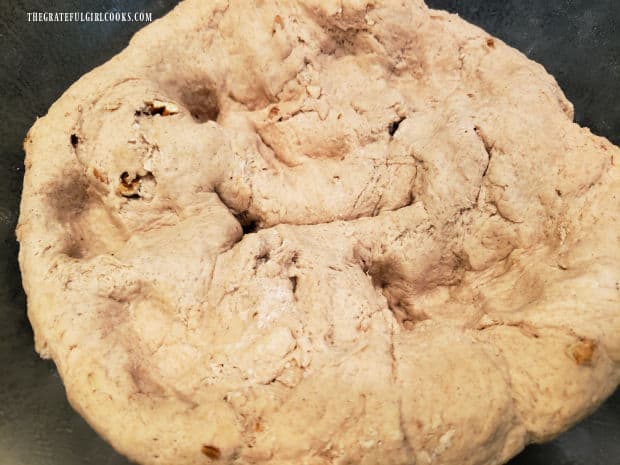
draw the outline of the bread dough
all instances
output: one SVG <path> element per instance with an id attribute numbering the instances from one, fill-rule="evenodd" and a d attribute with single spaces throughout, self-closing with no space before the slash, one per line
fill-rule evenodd
<path id="1" fill-rule="evenodd" d="M 26 170 L 19 226 L 20 261 L 37 351 L 56 363 L 72 405 L 118 450 L 140 464 L 402 465 L 406 464 L 479 465 L 504 463 L 529 443 L 547 441 L 588 414 L 613 392 L 620 379 L 619 148 L 573 123 L 572 106 L 544 68 L 456 15 L 428 9 L 421 1 L 309 0 L 296 2 L 188 0 L 135 35 L 125 51 L 77 81 L 31 129 L 25 141 Z"/>

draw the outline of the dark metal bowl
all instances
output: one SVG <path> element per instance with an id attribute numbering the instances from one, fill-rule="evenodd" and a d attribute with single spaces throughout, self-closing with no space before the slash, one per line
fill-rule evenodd
<path id="1" fill-rule="evenodd" d="M 16 258 L 17 246 L 13 232 L 17 218 L 23 171 L 22 139 L 37 116 L 41 116 L 69 85 L 95 66 L 102 63 L 126 46 L 129 37 L 145 23 L 35 23 L 27 21 L 27 12 L 52 11 L 150 11 L 154 19 L 167 13 L 178 1 L 154 0 L 58 1 L 52 6 L 41 0 L 12 0 L 0 4 L 0 136 L 2 181 L 0 185 L 0 264 L 0 465 L 120 465 L 129 463 L 96 435 L 66 401 L 63 387 L 53 363 L 41 360 L 33 350 L 32 332 L 25 313 L 26 305 Z M 479 25 L 542 64 L 554 75 L 575 107 L 576 121 L 620 144 L 620 3 L 616 0 L 428 0 L 430 6 L 460 13 L 466 19 Z M 594 415 L 548 444 L 531 446 L 511 461 L 510 465 L 620 465 L 620 393 L 616 393 Z"/>

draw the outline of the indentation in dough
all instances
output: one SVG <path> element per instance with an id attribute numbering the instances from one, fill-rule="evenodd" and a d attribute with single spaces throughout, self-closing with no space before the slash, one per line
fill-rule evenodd
<path id="1" fill-rule="evenodd" d="M 77 135 L 78 134 L 72 133 L 70 137 L 70 142 L 73 147 L 76 148 L 79 142 L 79 139 Z"/>
<path id="2" fill-rule="evenodd" d="M 388 307 L 398 322 L 406 329 L 412 329 L 417 322 L 425 320 L 429 318 L 425 311 L 416 307 L 412 301 L 412 297 L 415 295 L 413 290 L 405 277 L 400 265 L 398 262 L 389 260 L 373 262 L 367 271 L 370 276 L 375 287 L 386 299 Z"/>
<path id="3" fill-rule="evenodd" d="M 242 227 L 243 234 L 249 234 L 257 232 L 259 229 L 259 224 L 258 220 L 254 218 L 246 211 L 244 211 L 234 216 L 239 222 Z"/>
<path id="4" fill-rule="evenodd" d="M 394 136 L 399 127 L 400 123 L 406 119 L 407 118 L 403 117 L 397 120 L 390 123 L 388 129 L 390 136 Z"/>
<path id="5" fill-rule="evenodd" d="M 47 202 L 59 226 L 63 227 L 61 253 L 76 259 L 91 257 L 108 251 L 124 240 L 124 234 L 110 217 L 96 191 L 92 189 L 88 178 L 82 170 L 77 168 L 67 169 L 60 180 L 51 184 L 47 188 Z"/>
<path id="6" fill-rule="evenodd" d="M 77 169 L 71 169 L 65 171 L 60 180 L 52 184 L 48 189 L 48 202 L 51 207 L 57 221 L 64 223 L 71 221 L 83 211 L 89 200 L 88 187 L 88 183 L 84 173 Z"/>
<path id="7" fill-rule="evenodd" d="M 291 288 L 294 295 L 295 294 L 297 287 L 298 281 L 298 277 L 296 276 L 290 276 L 289 279 L 291 284 Z"/>
<path id="8" fill-rule="evenodd" d="M 128 368 L 131 379 L 135 386 L 137 393 L 156 396 L 162 396 L 166 393 L 163 387 L 153 379 L 153 377 L 145 367 L 140 365 L 140 363 L 133 363 Z"/>
<path id="9" fill-rule="evenodd" d="M 180 95 L 180 99 L 183 104 L 189 111 L 194 120 L 200 123 L 204 123 L 208 121 L 216 121 L 220 113 L 220 106 L 215 88 L 207 83 L 201 82 L 188 83 L 186 86 L 178 86 L 177 88 L 182 89 Z"/>

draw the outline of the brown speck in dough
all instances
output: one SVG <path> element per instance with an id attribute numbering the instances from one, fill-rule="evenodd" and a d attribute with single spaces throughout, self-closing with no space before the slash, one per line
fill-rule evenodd
<path id="1" fill-rule="evenodd" d="M 214 446 L 210 445 L 203 445 L 201 449 L 201 451 L 203 454 L 211 459 L 215 460 L 219 460 L 220 459 L 222 454 L 220 449 Z"/>
<path id="2" fill-rule="evenodd" d="M 578 365 L 583 365 L 590 364 L 592 361 L 594 353 L 596 347 L 596 343 L 589 339 L 582 339 L 571 347 L 570 351 L 572 357 Z"/>
<path id="3" fill-rule="evenodd" d="M 296 276 L 291 276 L 289 278 L 291 285 L 292 292 L 295 293 L 297 289 L 298 277 Z"/>
<path id="4" fill-rule="evenodd" d="M 274 34 L 277 32 L 276 25 L 280 27 L 280 29 L 284 30 L 284 23 L 281 16 L 280 15 L 276 15 L 274 18 L 274 24 L 272 30 L 272 34 Z"/>
<path id="5" fill-rule="evenodd" d="M 93 176 L 98 180 L 103 183 L 107 183 L 108 181 L 107 177 L 106 175 L 101 173 L 97 168 L 93 167 L 92 173 L 93 171 Z"/>

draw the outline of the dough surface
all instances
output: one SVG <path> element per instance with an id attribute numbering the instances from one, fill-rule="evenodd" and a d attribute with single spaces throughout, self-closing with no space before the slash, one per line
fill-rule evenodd
<path id="1" fill-rule="evenodd" d="M 72 405 L 120 452 L 143 465 L 261 464 L 282 465 L 485 465 L 505 463 L 528 443 L 547 441 L 587 415 L 614 391 L 620 380 L 620 203 L 619 148 L 573 123 L 572 106 L 543 67 L 455 15 L 428 9 L 422 1 L 306 0 L 297 2 L 186 0 L 165 17 L 140 31 L 122 53 L 77 81 L 32 128 L 24 142 L 26 171 L 18 232 L 21 269 L 38 353 L 55 361 Z"/>

